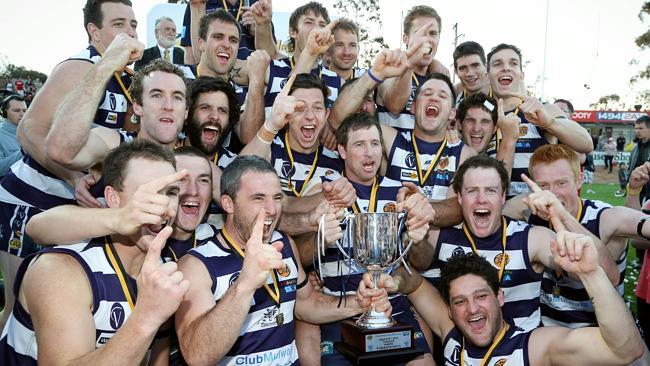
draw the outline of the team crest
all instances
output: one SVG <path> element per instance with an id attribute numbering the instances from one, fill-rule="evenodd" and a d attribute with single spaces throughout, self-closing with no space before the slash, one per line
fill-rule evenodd
<path id="1" fill-rule="evenodd" d="M 284 88 L 284 87 L 286 84 L 288 80 L 288 78 L 283 79 L 280 83 L 280 87 L 281 89 Z"/>
<path id="2" fill-rule="evenodd" d="M 519 130 L 519 137 L 523 137 L 523 136 L 527 135 L 528 131 L 528 127 L 524 125 L 520 125 Z"/>
<path id="3" fill-rule="evenodd" d="M 383 208 L 384 213 L 385 212 L 389 212 L 393 213 L 396 212 L 396 205 L 392 202 L 388 202 L 390 203 L 385 204 Z"/>
<path id="4" fill-rule="evenodd" d="M 282 268 L 277 269 L 278 274 L 283 277 L 288 277 L 291 273 L 290 267 L 286 264 L 284 264 L 286 265 Z"/>
<path id="5" fill-rule="evenodd" d="M 325 172 L 325 176 L 333 175 L 335 172 L 333 170 L 329 169 Z"/>
<path id="6" fill-rule="evenodd" d="M 10 240 L 9 245 L 11 249 L 20 249 L 22 245 L 21 241 L 19 239 L 13 238 L 15 239 Z"/>
<path id="7" fill-rule="evenodd" d="M 416 167 L 416 161 L 415 157 L 413 153 L 410 153 L 406 155 L 405 159 L 405 163 L 408 168 L 412 169 Z"/>
<path id="8" fill-rule="evenodd" d="M 449 160 L 448 156 L 445 156 L 440 158 L 438 165 L 442 171 L 443 170 L 449 165 Z"/>
<path id="9" fill-rule="evenodd" d="M 502 261 L 505 260 L 505 263 L 504 266 L 508 264 L 509 262 L 509 257 L 508 253 L 500 253 L 494 257 L 494 263 L 497 267 L 501 267 L 502 265 Z M 504 258 L 505 255 L 505 259 Z"/>
<path id="10" fill-rule="evenodd" d="M 495 361 L 494 366 L 504 366 L 506 364 L 507 360 L 508 359 L 503 358 L 501 359 L 499 359 L 496 363 Z"/>
<path id="11" fill-rule="evenodd" d="M 462 255 L 466 254 L 462 247 L 458 246 L 452 251 L 452 257 Z"/>

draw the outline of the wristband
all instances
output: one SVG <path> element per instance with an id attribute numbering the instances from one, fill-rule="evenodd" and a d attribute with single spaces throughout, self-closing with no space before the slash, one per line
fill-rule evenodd
<path id="1" fill-rule="evenodd" d="M 257 138 L 263 143 L 269 145 L 272 143 L 272 139 L 271 141 L 268 141 L 261 137 L 259 131 L 258 131 L 256 135 Z"/>
<path id="2" fill-rule="evenodd" d="M 648 218 L 649 217 L 644 217 L 640 219 L 637 225 L 637 235 L 647 240 L 650 240 L 650 237 L 646 236 L 642 233 L 642 229 L 645 222 Z"/>
<path id="3" fill-rule="evenodd" d="M 375 82 L 378 84 L 380 84 L 384 82 L 384 80 L 382 80 L 375 76 L 371 71 L 371 69 L 368 69 L 367 71 L 367 75 Z"/>
<path id="4" fill-rule="evenodd" d="M 637 188 L 639 189 L 634 190 L 630 188 L 629 183 L 628 183 L 626 187 L 626 194 L 634 196 L 639 195 L 643 188 L 644 187 Z"/>

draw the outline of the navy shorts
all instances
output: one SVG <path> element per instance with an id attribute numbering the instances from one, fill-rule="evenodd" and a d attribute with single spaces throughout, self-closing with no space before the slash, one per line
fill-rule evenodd
<path id="1" fill-rule="evenodd" d="M 352 365 L 352 363 L 344 356 L 338 352 L 334 346 L 338 342 L 340 342 L 341 328 L 341 322 L 334 322 L 320 325 L 321 331 L 321 363 L 323 366 L 334 365 Z M 425 353 L 431 352 L 417 320 L 412 310 L 409 309 L 397 315 L 393 315 L 393 319 L 402 324 L 411 325 L 414 330 L 414 342 L 415 348 Z"/>
<path id="2" fill-rule="evenodd" d="M 42 248 L 32 240 L 25 232 L 27 223 L 32 216 L 42 211 L 31 206 L 23 206 L 0 202 L 0 250 L 19 257 L 24 258 L 31 254 L 38 252 Z"/>

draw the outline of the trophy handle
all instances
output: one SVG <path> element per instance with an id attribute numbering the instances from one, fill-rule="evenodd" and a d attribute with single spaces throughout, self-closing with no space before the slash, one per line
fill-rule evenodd
<path id="1" fill-rule="evenodd" d="M 325 256 L 325 250 L 327 246 L 325 238 L 324 223 L 325 225 L 325 214 L 320 216 L 317 235 L 317 245 L 318 269 L 319 275 L 321 282 L 323 281 L 322 268 L 322 256 Z M 344 255 L 345 259 L 350 260 L 350 256 L 346 252 L 340 244 L 338 239 L 334 243 L 341 253 Z M 350 233 L 348 229 L 349 225 L 346 225 L 346 229 L 343 238 L 344 244 L 349 243 L 349 239 Z M 346 213 L 340 224 L 347 223 L 354 214 Z"/>

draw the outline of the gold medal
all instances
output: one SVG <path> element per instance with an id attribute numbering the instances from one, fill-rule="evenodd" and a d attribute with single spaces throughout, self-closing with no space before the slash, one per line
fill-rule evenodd
<path id="1" fill-rule="evenodd" d="M 282 326 L 284 322 L 284 314 L 281 312 L 279 312 L 275 317 L 277 327 L 278 326 Z"/>
<path id="2" fill-rule="evenodd" d="M 558 284 L 555 284 L 552 289 L 552 294 L 555 296 L 559 296 L 561 292 L 561 289 Z"/>

